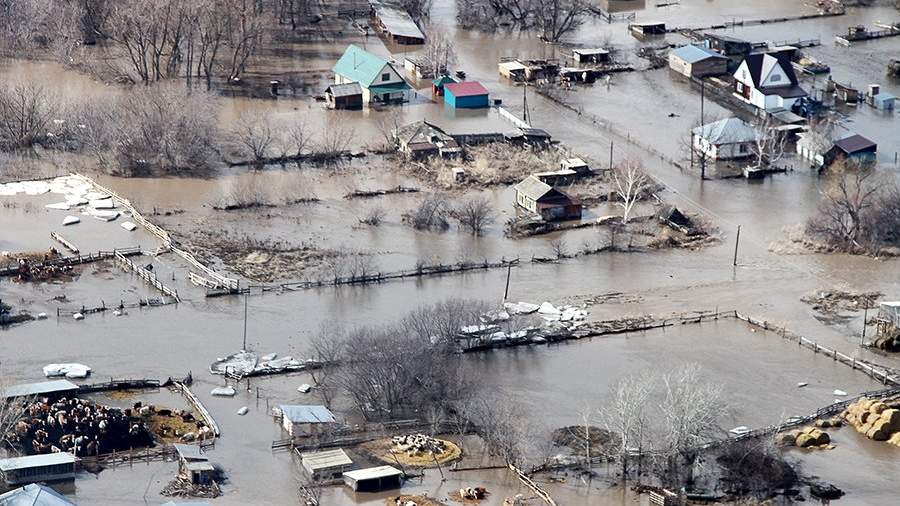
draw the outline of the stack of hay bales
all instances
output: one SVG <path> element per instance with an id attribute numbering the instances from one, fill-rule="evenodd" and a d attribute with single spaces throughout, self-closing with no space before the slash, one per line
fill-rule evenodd
<path id="1" fill-rule="evenodd" d="M 877 441 L 888 441 L 900 447 L 900 411 L 884 401 L 872 400 L 864 398 L 848 406 L 843 417 L 859 432 L 864 434 L 870 439 Z"/>
<path id="2" fill-rule="evenodd" d="M 828 434 L 816 427 L 804 427 L 802 428 L 785 432 L 778 435 L 777 439 L 779 443 L 791 446 L 796 446 L 801 448 L 820 447 L 827 447 L 831 441 Z"/>

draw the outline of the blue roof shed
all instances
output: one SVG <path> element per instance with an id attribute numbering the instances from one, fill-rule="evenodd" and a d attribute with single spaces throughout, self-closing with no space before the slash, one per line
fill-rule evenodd
<path id="1" fill-rule="evenodd" d="M 489 94 L 488 90 L 478 82 L 473 81 L 458 83 L 449 83 L 444 85 L 444 91 L 445 103 L 450 106 L 456 108 L 484 108 L 489 107 Z"/>

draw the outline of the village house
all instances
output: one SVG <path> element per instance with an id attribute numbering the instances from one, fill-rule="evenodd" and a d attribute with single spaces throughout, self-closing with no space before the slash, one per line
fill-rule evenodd
<path id="1" fill-rule="evenodd" d="M 498 65 L 498 70 L 501 76 L 516 82 L 529 82 L 539 80 L 550 80 L 555 78 L 558 74 L 560 66 L 558 62 L 553 60 L 521 60 L 516 59 L 501 61 Z"/>
<path id="2" fill-rule="evenodd" d="M 440 128 L 424 120 L 402 126 L 395 130 L 394 135 L 399 151 L 414 160 L 422 160 L 436 156 L 450 158 L 462 155 L 462 150 L 455 139 Z"/>
<path id="3" fill-rule="evenodd" d="M 318 433 L 322 428 L 337 423 L 333 413 L 324 406 L 318 405 L 279 405 L 276 409 L 276 416 L 281 418 L 282 427 L 289 435 L 294 436 L 306 435 Z"/>
<path id="4" fill-rule="evenodd" d="M 468 109 L 486 108 L 490 106 L 489 99 L 489 93 L 487 89 L 477 81 L 466 81 L 468 82 L 448 83 L 443 86 L 444 90 L 444 99 L 446 104 L 451 107 L 459 109 L 463 108 Z"/>
<path id="5" fill-rule="evenodd" d="M 798 100 L 807 96 L 806 91 L 801 88 L 788 55 L 784 53 L 759 53 L 749 55 L 741 64 L 734 74 L 734 95 L 741 100 L 765 111 L 772 111 L 782 109 L 790 111 Z"/>
<path id="6" fill-rule="evenodd" d="M 669 54 L 669 67 L 673 70 L 687 77 L 695 77 L 699 78 L 724 74 L 728 72 L 728 58 L 716 52 L 709 49 L 693 45 L 687 45 L 672 50 Z"/>
<path id="7" fill-rule="evenodd" d="M 335 84 L 358 84 L 361 88 L 363 104 L 369 104 L 373 102 L 386 103 L 404 102 L 409 100 L 408 92 L 411 88 L 407 82 L 403 79 L 391 63 L 354 45 L 350 45 L 333 68 Z"/>
<path id="8" fill-rule="evenodd" d="M 8 458 L 0 460 L 0 474 L 7 485 L 16 485 L 43 482 L 70 480 L 75 479 L 75 471 L 76 457 L 69 452 L 55 453 Z"/>
<path id="9" fill-rule="evenodd" d="M 573 53 L 572 58 L 575 63 L 580 64 L 593 64 L 608 63 L 610 60 L 610 51 L 602 48 L 591 48 L 589 49 L 573 49 Z"/>
<path id="10" fill-rule="evenodd" d="M 338 447 L 337 449 L 300 453 L 302 466 L 309 476 L 316 481 L 329 481 L 341 478 L 344 472 L 350 469 L 353 463 L 344 450 Z"/>
<path id="11" fill-rule="evenodd" d="M 731 117 L 724 119 L 692 129 L 692 147 L 694 151 L 711 160 L 727 160 L 744 158 L 754 155 L 754 146 L 758 138 L 757 133 L 752 125 L 740 119 Z"/>
<path id="12" fill-rule="evenodd" d="M 377 29 L 392 43 L 406 45 L 424 44 L 425 36 L 408 12 L 404 7 L 389 0 L 370 0 L 372 11 L 372 24 Z"/>
<path id="13" fill-rule="evenodd" d="M 430 58 L 424 55 L 419 55 L 417 56 L 408 56 L 404 58 L 404 67 L 406 71 L 417 79 L 427 79 L 434 78 L 434 65 Z M 449 71 L 446 66 L 442 64 L 439 74 L 445 74 Z"/>
<path id="14" fill-rule="evenodd" d="M 833 135 L 833 140 L 829 141 L 822 140 L 822 136 L 807 132 L 798 135 L 799 139 L 796 144 L 797 154 L 815 168 L 826 168 L 832 165 L 837 160 L 842 159 L 862 165 L 867 165 L 875 162 L 877 154 L 877 144 L 864 136 L 854 133 L 842 132 Z"/>
<path id="15" fill-rule="evenodd" d="M 346 84 L 334 84 L 328 87 L 325 92 L 327 106 L 331 109 L 362 109 L 363 99 L 362 89 L 359 84 L 354 82 Z"/>
<path id="16" fill-rule="evenodd" d="M 211 484 L 215 478 L 216 470 L 214 466 L 210 463 L 207 455 L 203 453 L 200 447 L 196 445 L 180 444 L 173 444 L 179 459 L 179 474 L 185 478 L 193 485 L 199 486 Z"/>
<path id="17" fill-rule="evenodd" d="M 547 184 L 532 174 L 515 186 L 516 196 L 516 203 L 519 208 L 538 216 L 546 221 L 581 219 L 582 207 L 580 202 L 570 197 L 563 192 Z"/>

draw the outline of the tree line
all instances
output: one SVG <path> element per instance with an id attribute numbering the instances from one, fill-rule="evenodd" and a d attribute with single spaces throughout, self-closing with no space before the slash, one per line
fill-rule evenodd
<path id="1" fill-rule="evenodd" d="M 543 40 L 550 42 L 558 42 L 578 29 L 593 16 L 592 2 L 588 0 L 459 0 L 457 4 L 458 20 L 463 27 L 495 30 L 503 26 L 510 26 L 520 30 L 537 32 Z"/>

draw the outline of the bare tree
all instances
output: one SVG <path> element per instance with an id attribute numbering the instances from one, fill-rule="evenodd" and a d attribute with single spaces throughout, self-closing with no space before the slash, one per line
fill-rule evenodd
<path id="1" fill-rule="evenodd" d="M 224 5 L 233 16 L 230 31 L 229 47 L 230 51 L 228 81 L 234 81 L 242 75 L 248 59 L 255 51 L 261 40 L 264 22 L 263 17 L 262 2 L 255 0 L 224 0 Z"/>
<path id="2" fill-rule="evenodd" d="M 450 210 L 449 198 L 446 194 L 440 193 L 434 193 L 425 197 L 416 209 L 404 215 L 404 219 L 415 228 L 421 230 L 444 230 L 450 225 L 447 218 Z"/>
<path id="3" fill-rule="evenodd" d="M 328 124 L 321 133 L 321 137 L 318 143 L 313 147 L 313 151 L 316 158 L 322 161 L 332 161 L 340 159 L 346 152 L 353 141 L 355 137 L 355 132 L 352 128 L 342 124 Z"/>
<path id="4" fill-rule="evenodd" d="M 439 27 L 433 27 L 429 32 L 423 52 L 424 56 L 430 65 L 430 75 L 433 77 L 438 77 L 449 72 L 449 71 L 457 62 L 457 56 L 454 43 L 445 30 Z"/>
<path id="5" fill-rule="evenodd" d="M 358 221 L 363 224 L 374 226 L 380 226 L 384 219 L 386 215 L 386 211 L 380 206 L 375 206 L 370 208 L 365 217 Z"/>
<path id="6" fill-rule="evenodd" d="M 611 390 L 610 398 L 600 412 L 600 419 L 611 436 L 610 456 L 620 462 L 623 481 L 627 481 L 629 474 L 629 458 L 636 448 L 639 461 L 644 450 L 644 444 L 650 431 L 648 402 L 654 387 L 658 379 L 650 374 L 627 376 L 615 384 Z"/>
<path id="7" fill-rule="evenodd" d="M 702 368 L 696 364 L 687 364 L 662 377 L 665 397 L 659 407 L 664 422 L 663 433 L 665 446 L 663 450 L 666 457 L 666 471 L 663 476 L 663 480 L 666 485 L 692 485 L 694 468 L 699 456 L 699 445 L 713 439 L 722 432 L 717 422 L 724 413 L 725 406 L 722 400 L 721 386 L 704 381 L 701 375 Z M 682 471 L 686 472 L 685 476 L 680 475 Z"/>
<path id="8" fill-rule="evenodd" d="M 29 146 L 46 138 L 53 119 L 59 110 L 58 101 L 44 87 L 33 82 L 20 82 L 22 83 L 0 86 L 0 149 L 9 150 Z"/>
<path id="9" fill-rule="evenodd" d="M 614 184 L 614 190 L 618 198 L 615 204 L 623 209 L 623 213 L 622 220 L 623 224 L 627 224 L 633 209 L 637 202 L 644 197 L 645 192 L 650 189 L 650 180 L 644 171 L 641 161 L 631 159 L 623 162 L 612 171 Z"/>
<path id="10" fill-rule="evenodd" d="M 775 164 L 785 155 L 786 137 L 781 131 L 776 129 L 777 123 L 773 116 L 768 116 L 754 125 L 755 139 L 753 146 L 753 151 L 756 158 L 756 167 L 770 166 Z"/>
<path id="11" fill-rule="evenodd" d="M 467 199 L 454 210 L 454 215 L 462 227 L 467 230 L 473 235 L 481 235 L 485 229 L 494 222 L 496 216 L 490 201 L 485 196 L 474 196 Z"/>
<path id="12" fill-rule="evenodd" d="M 275 142 L 272 123 L 270 117 L 262 113 L 256 112 L 241 115 L 232 130 L 232 134 L 237 144 L 245 154 L 253 158 L 256 167 L 260 168 L 263 161 L 269 157 L 271 148 Z"/>
<path id="13" fill-rule="evenodd" d="M 292 157 L 299 160 L 310 143 L 310 130 L 304 117 L 300 117 L 286 124 L 284 130 L 285 134 L 281 137 L 280 144 L 283 158 Z"/>
<path id="14" fill-rule="evenodd" d="M 347 336 L 347 331 L 339 323 L 331 322 L 325 322 L 319 327 L 318 332 L 310 336 L 307 353 L 307 357 L 315 361 L 318 367 L 310 369 L 310 376 L 317 393 L 325 406 L 330 408 L 338 392 L 339 386 L 336 379 L 335 371 L 345 359 Z"/>
<path id="15" fill-rule="evenodd" d="M 580 27 L 590 13 L 591 2 L 587 0 L 533 0 L 532 10 L 536 26 L 540 30 L 542 38 L 549 42 L 558 42 L 564 37 L 572 33 Z"/>
<path id="16" fill-rule="evenodd" d="M 4 394 L 0 400 L 0 443 L 13 444 L 14 442 L 10 440 L 10 436 L 15 434 L 14 428 L 16 424 L 25 415 L 27 408 L 34 400 L 34 396 L 7 398 Z M 0 369 L 0 394 L 4 393 L 12 385 L 7 376 Z"/>
<path id="17" fill-rule="evenodd" d="M 549 244 L 557 260 L 567 257 L 567 244 L 564 238 L 560 237 L 553 240 L 551 240 Z"/>
<path id="18" fill-rule="evenodd" d="M 817 214 L 808 220 L 806 228 L 808 233 L 821 238 L 838 248 L 849 250 L 863 250 L 871 246 L 865 235 L 873 228 L 867 220 L 873 208 L 878 202 L 882 186 L 873 176 L 874 172 L 862 168 L 841 159 L 831 165 L 831 181 L 822 193 L 822 199 L 817 209 Z"/>

